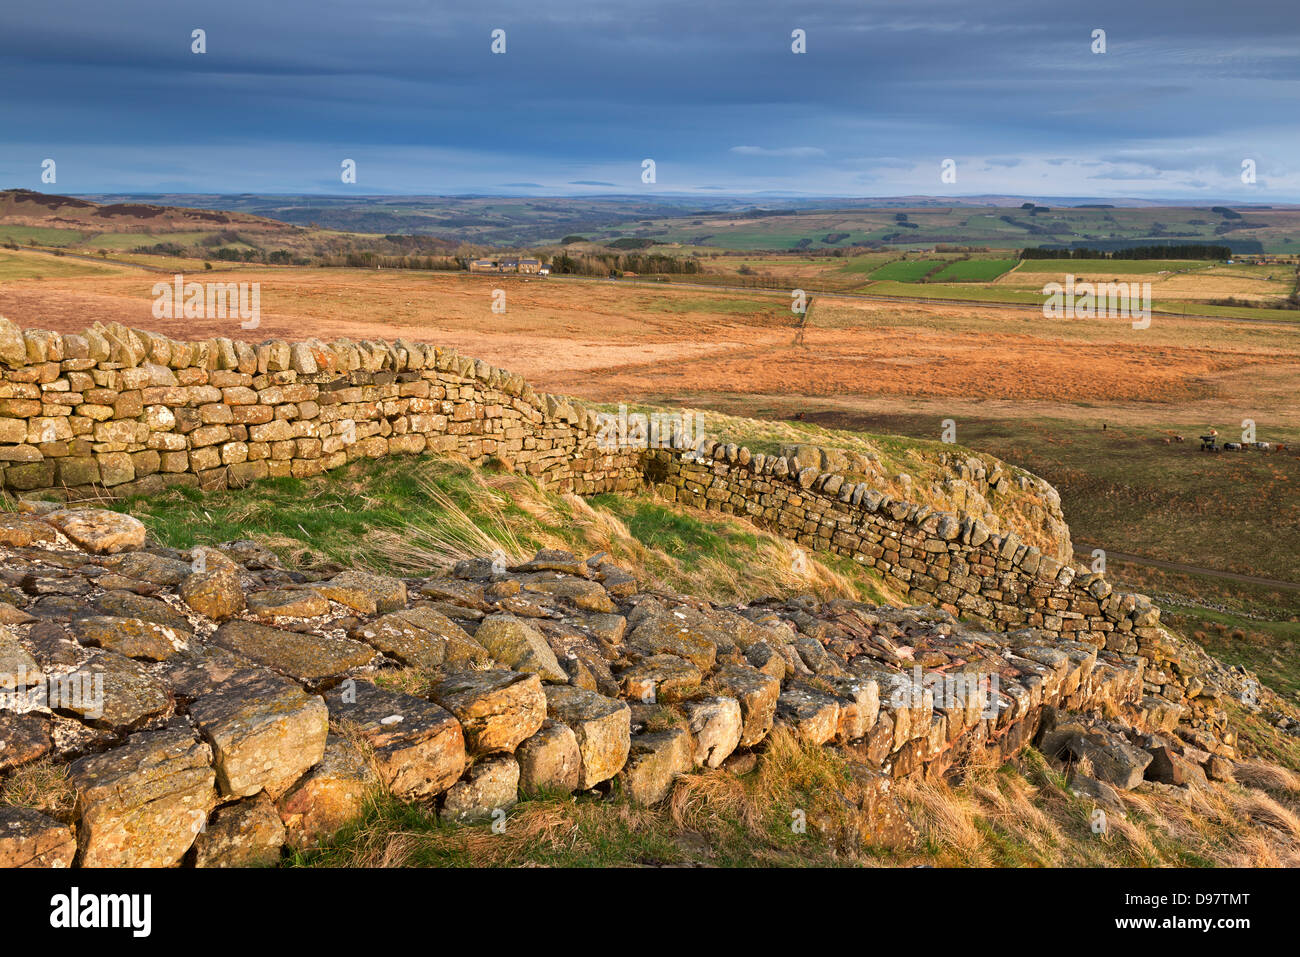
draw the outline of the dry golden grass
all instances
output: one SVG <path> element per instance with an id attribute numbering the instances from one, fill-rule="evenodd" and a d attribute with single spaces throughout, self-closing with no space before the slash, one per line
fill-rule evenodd
<path id="1" fill-rule="evenodd" d="M 1292 808 L 1259 791 L 1230 784 L 1190 790 L 1145 787 L 1122 795 L 1123 808 L 1106 808 L 1106 826 L 1100 834 L 1093 830 L 1094 803 L 1069 792 L 1036 752 L 1027 752 L 1016 766 L 968 769 L 963 783 L 895 781 L 894 796 L 915 838 L 904 846 L 874 847 L 861 840 L 863 792 L 834 751 L 803 745 L 780 728 L 767 741 L 756 770 L 743 776 L 707 769 L 679 776 L 666 802 L 650 809 L 629 804 L 616 789 L 606 796 L 541 796 L 513 807 L 504 830 L 440 825 L 428 809 L 402 805 L 378 793 L 366 822 L 341 834 L 337 843 L 311 859 L 315 863 L 352 866 L 402 866 L 425 865 L 519 866 L 593 864 L 834 865 L 1039 866 L 1186 866 L 1287 867 L 1300 865 L 1300 825 Z M 792 815 L 807 821 L 806 833 L 791 827 Z"/>
<path id="2" fill-rule="evenodd" d="M 66 766 L 57 764 L 47 758 L 16 768 L 0 781 L 0 804 L 34 809 L 61 820 L 71 820 L 76 798 L 75 791 L 69 779 Z"/>
<path id="3" fill-rule="evenodd" d="M 400 530 L 380 528 L 371 531 L 368 544 L 387 568 L 426 573 L 430 569 L 449 569 L 459 561 L 501 554 L 509 564 L 516 564 L 532 556 L 520 542 L 504 510 L 514 500 L 505 487 L 532 488 L 527 482 L 503 477 L 494 482 L 489 475 L 476 471 L 472 475 L 472 504 L 467 511 L 429 476 L 420 476 L 415 479 L 420 490 L 440 515 L 436 522 L 412 522 Z"/>
<path id="4" fill-rule="evenodd" d="M 960 306 L 821 299 L 803 347 L 795 347 L 787 300 L 773 293 L 657 288 L 562 280 L 529 280 L 413 273 L 397 270 L 263 268 L 238 270 L 238 279 L 262 283 L 262 321 L 256 336 L 302 337 L 304 329 L 319 337 L 409 337 L 451 346 L 522 374 L 539 388 L 605 401 L 706 393 L 724 381 L 732 392 L 757 395 L 967 397 L 1044 401 L 1182 401 L 1208 392 L 1206 382 L 1297 360 L 1297 347 L 1286 329 L 1161 317 L 1137 339 L 1127 321 L 1044 322 L 1022 311 L 980 304 Z M 4 314 L 20 324 L 78 332 L 91 316 L 188 338 L 244 334 L 229 322 L 153 320 L 151 291 L 156 272 L 131 275 L 4 283 Z M 1207 294 L 1247 294 L 1265 284 L 1256 278 L 1208 278 Z M 499 285 L 507 290 L 508 313 L 492 314 L 490 292 Z M 204 275 L 220 280 L 222 269 Z"/>
<path id="5" fill-rule="evenodd" d="M 1256 759 L 1251 759 L 1235 763 L 1234 774 L 1237 781 L 1246 786 L 1263 790 L 1268 792 L 1293 793 L 1300 792 L 1300 776 L 1283 767 Z"/>

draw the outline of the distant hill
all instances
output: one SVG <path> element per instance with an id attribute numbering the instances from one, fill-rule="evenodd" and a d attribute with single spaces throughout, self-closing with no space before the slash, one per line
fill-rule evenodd
<path id="1" fill-rule="evenodd" d="M 300 227 L 246 213 L 131 202 L 103 204 L 73 197 L 40 193 L 25 189 L 0 190 L 0 223 L 15 226 L 121 233 L 139 232 L 154 235 L 163 233 L 237 229 L 243 232 L 294 234 Z"/>

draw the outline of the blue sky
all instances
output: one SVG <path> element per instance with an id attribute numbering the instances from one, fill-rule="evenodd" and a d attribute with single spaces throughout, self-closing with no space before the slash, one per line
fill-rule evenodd
<path id="1" fill-rule="evenodd" d="M 218 5 L 172 0 L 48 0 L 0 9 L 0 184 L 55 192 L 484 193 L 572 194 L 663 193 L 869 196 L 997 194 L 1300 202 L 1300 6 L 1291 1 L 1243 4 L 1204 0 L 1071 3 L 930 0 L 781 3 L 671 0 L 446 4 L 395 0 L 225 0 Z M 56 186 L 39 181 L 44 158 L 57 160 Z M 357 184 L 339 180 L 343 159 L 357 161 Z M 791 31 L 806 30 L 807 54 L 791 53 Z M 192 30 L 206 30 L 207 53 L 191 53 Z M 506 30 L 506 53 L 490 52 L 493 29 Z M 644 158 L 656 160 L 656 183 L 640 181 Z M 956 183 L 940 181 L 941 162 L 956 160 Z M 1091 52 L 1093 30 L 1106 30 L 1106 53 Z M 1255 162 L 1256 182 L 1241 182 L 1244 159 Z"/>

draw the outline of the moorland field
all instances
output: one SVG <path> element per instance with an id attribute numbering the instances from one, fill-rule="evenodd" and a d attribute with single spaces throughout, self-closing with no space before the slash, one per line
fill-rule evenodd
<path id="1" fill-rule="evenodd" d="M 1132 559 L 1111 558 L 1111 573 L 1160 595 L 1211 639 L 1240 627 L 1271 640 L 1235 649 L 1260 666 L 1300 636 L 1300 556 L 1300 412 L 1294 400 L 1300 367 L 1294 308 L 1298 266 L 1286 252 L 1300 237 L 1300 211 L 1283 209 L 1064 208 L 960 205 L 735 213 L 659 204 L 495 200 L 313 203 L 311 220 L 291 198 L 226 199 L 228 212 L 177 210 L 123 201 L 109 207 L 8 194 L 0 223 L 0 313 L 25 326 L 71 331 L 112 320 L 179 336 L 413 338 L 450 346 L 521 373 L 538 387 L 608 404 L 659 403 L 798 423 L 800 428 L 895 433 L 937 443 L 944 419 L 955 421 L 958 443 L 1027 467 L 1057 485 L 1083 558 L 1096 546 Z M 688 275 L 484 276 L 430 269 L 321 268 L 312 255 L 403 239 L 337 227 L 433 229 L 440 233 L 423 252 L 481 254 L 488 240 L 535 241 L 540 256 L 589 258 L 631 248 L 692 259 L 700 269 Z M 257 331 L 239 329 L 238 320 L 154 319 L 151 286 L 176 271 L 194 278 L 260 283 L 261 315 Z M 1151 283 L 1154 316 L 1148 329 L 1135 329 L 1127 319 L 1044 320 L 1041 287 L 1069 273 L 1082 281 Z M 1021 260 L 1017 246 L 1127 239 L 1137 242 L 1247 242 L 1263 250 L 1223 260 Z M 1258 439 L 1290 447 L 1270 453 L 1203 454 L 1196 437 L 1213 426 L 1229 441 L 1253 420 Z M 805 329 L 790 308 L 793 287 L 815 296 Z M 312 266 L 264 262 L 275 249 Z M 506 291 L 506 312 L 492 312 L 493 289 Z"/>
<path id="2" fill-rule="evenodd" d="M 98 197 L 112 205 L 0 193 L 0 313 L 21 326 L 70 332 L 111 320 L 183 339 L 417 338 L 517 371 L 539 390 L 569 394 L 606 408 L 694 407 L 706 434 L 770 453 L 791 442 L 878 449 L 892 489 L 926 481 L 920 458 L 940 450 L 945 421 L 955 426 L 957 447 L 991 454 L 1042 476 L 1058 488 L 1080 562 L 1102 549 L 1115 587 L 1156 597 L 1166 623 L 1294 701 L 1300 694 L 1300 492 L 1300 344 L 1296 292 L 1300 210 L 1154 208 L 1024 209 L 1008 197 L 982 205 L 900 201 L 882 208 L 743 210 L 665 202 L 390 199 L 361 202 L 279 197 L 185 197 L 183 211 L 152 204 L 175 197 Z M 119 502 L 169 547 L 252 537 L 304 568 L 351 562 L 399 575 L 503 548 L 517 556 L 543 546 L 609 554 L 658 584 L 726 601 L 805 592 L 899 604 L 906 600 L 849 560 L 828 553 L 811 556 L 811 573 L 793 571 L 785 541 L 738 518 L 673 506 L 650 495 L 557 496 L 516 475 L 423 457 L 357 463 L 315 479 L 273 479 L 236 492 L 182 488 Z M 326 850 L 294 859 L 299 863 L 380 864 L 826 863 L 838 861 L 836 849 L 810 853 L 763 813 L 831 792 L 836 772 L 822 757 L 777 743 L 758 777 L 692 776 L 663 810 L 563 799 L 528 801 L 503 838 L 442 826 L 424 811 L 390 797 L 375 803 Z M 1131 798 L 1113 839 L 1097 841 L 1088 826 L 1089 802 L 1032 749 L 1019 764 L 976 770 L 967 787 L 904 783 L 897 794 L 921 837 L 913 851 L 869 851 L 873 863 L 1054 865 L 1279 864 L 1287 855 L 1254 838 L 1254 822 L 1279 820 L 1286 835 L 1298 833 L 1292 812 L 1253 791 L 1212 805 L 1154 793 Z M 1069 274 L 1082 281 L 1151 283 L 1153 311 L 1146 329 L 1126 319 L 1044 319 L 1042 287 Z M 258 283 L 261 314 L 254 329 L 238 319 L 155 318 L 152 287 L 179 272 L 199 281 Z M 1232 259 L 1019 259 L 1025 245 L 1161 241 L 1233 245 Z M 1293 736 L 1225 698 L 1245 753 L 1300 768 Z M 537 277 L 467 274 L 465 259 L 507 251 L 580 264 L 575 273 Z M 1238 438 L 1244 419 L 1280 451 L 1201 453 L 1197 436 L 1214 426 L 1225 441 Z M 1239 779 L 1290 802 L 1295 777 L 1258 761 L 1236 765 Z M 630 266 L 625 253 L 662 255 L 693 269 L 661 274 Z M 812 294 L 806 318 L 791 312 L 791 289 Z"/>

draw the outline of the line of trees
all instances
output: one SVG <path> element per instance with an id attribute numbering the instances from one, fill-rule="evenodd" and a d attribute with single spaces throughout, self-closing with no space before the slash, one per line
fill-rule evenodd
<path id="1" fill-rule="evenodd" d="M 1109 251 L 1085 247 L 1063 248 L 1024 248 L 1019 257 L 1026 260 L 1033 259 L 1056 260 L 1065 259 L 1088 260 L 1155 260 L 1162 259 L 1219 260 L 1231 258 L 1233 254 L 1230 246 L 1206 244 L 1182 244 L 1178 245 L 1158 245 L 1138 246 Z"/>
<path id="2" fill-rule="evenodd" d="M 641 274 L 696 274 L 701 271 L 699 262 L 693 258 L 672 256 L 658 253 L 644 254 L 630 254 L 596 253 L 577 255 L 561 252 L 552 259 L 551 270 L 553 274 L 600 276 L 630 272 Z"/>
<path id="3" fill-rule="evenodd" d="M 403 256 L 385 255 L 371 251 L 352 251 L 347 253 L 320 257 L 317 261 L 318 265 L 332 267 L 375 268 L 440 271 L 456 271 L 468 268 L 468 261 L 455 256 Z"/>

